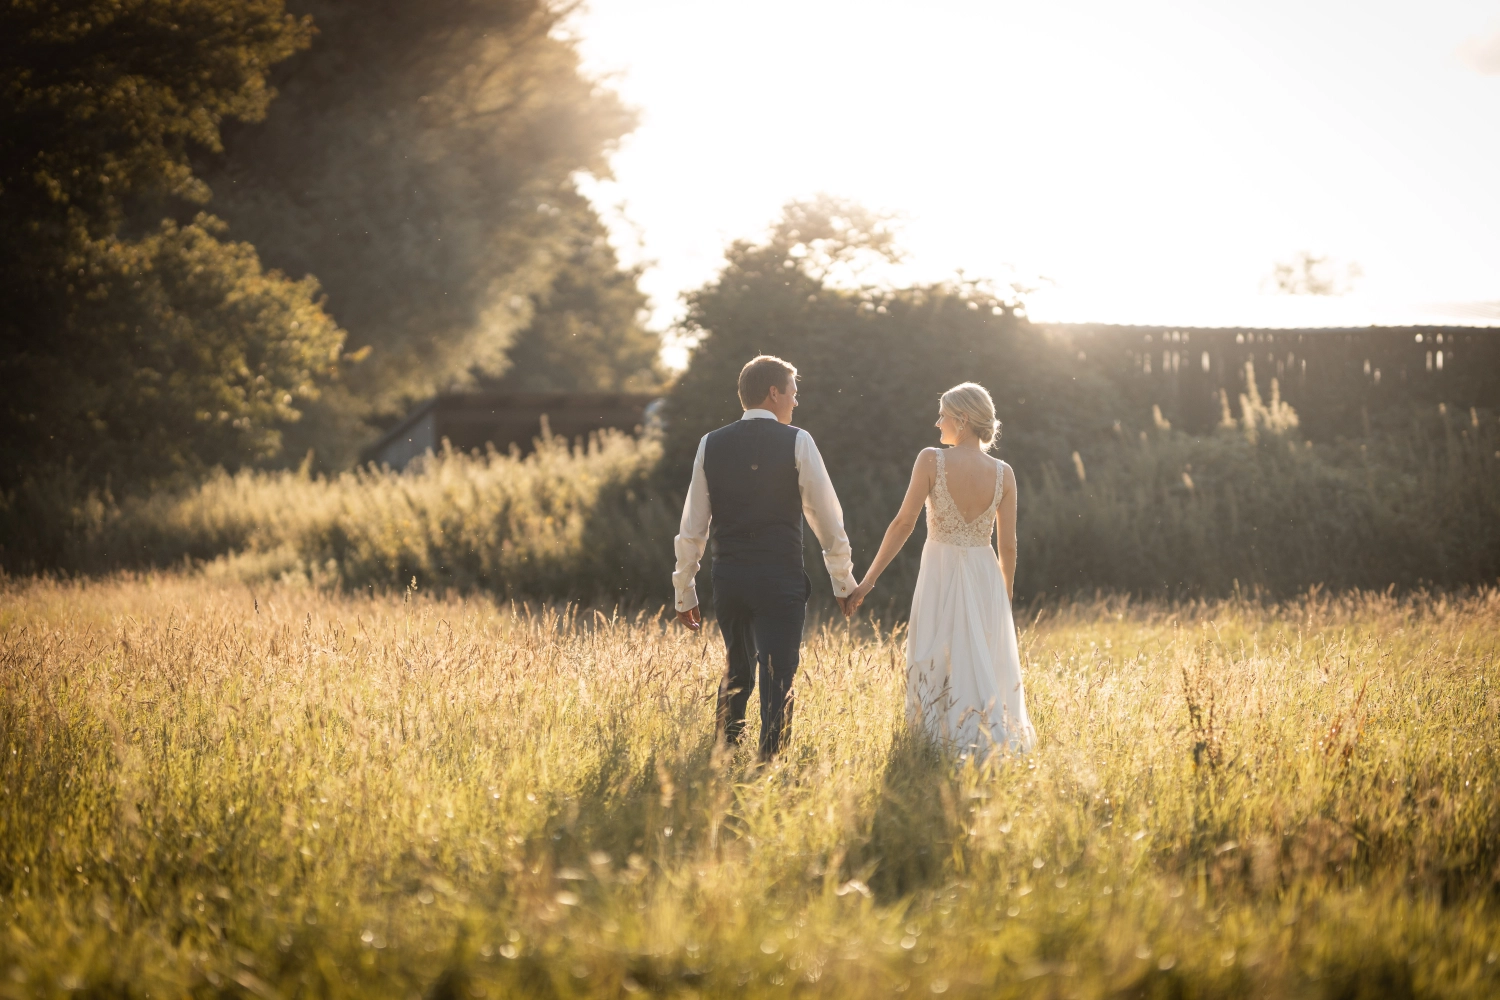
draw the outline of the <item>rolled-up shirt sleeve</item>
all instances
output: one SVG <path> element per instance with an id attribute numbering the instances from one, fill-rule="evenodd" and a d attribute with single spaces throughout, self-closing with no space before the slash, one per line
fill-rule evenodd
<path id="1" fill-rule="evenodd" d="M 707 545 L 711 516 L 710 500 L 703 467 L 706 439 L 706 434 L 700 442 L 695 458 L 689 490 L 685 501 L 678 534 L 674 540 L 676 567 L 672 576 L 677 612 L 684 612 L 697 606 L 696 578 Z"/>
<path id="2" fill-rule="evenodd" d="M 830 576 L 836 597 L 845 597 L 857 588 L 853 576 L 852 551 L 845 529 L 842 509 L 817 446 L 808 431 L 800 429 L 794 446 L 804 515 L 820 543 L 826 568 Z"/>

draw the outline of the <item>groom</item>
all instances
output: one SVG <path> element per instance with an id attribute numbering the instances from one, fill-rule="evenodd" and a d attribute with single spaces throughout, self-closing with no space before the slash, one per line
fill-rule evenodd
<path id="1" fill-rule="evenodd" d="M 717 725 L 721 739 L 736 745 L 744 731 L 747 702 L 759 674 L 761 717 L 760 759 L 767 760 L 778 752 L 790 729 L 793 681 L 799 664 L 801 637 L 811 583 L 803 567 L 803 515 L 818 537 L 841 611 L 848 613 L 846 598 L 856 587 L 841 508 L 818 449 L 807 431 L 789 425 L 797 402 L 797 370 L 781 358 L 762 354 L 746 364 L 739 375 L 738 394 L 744 410 L 742 418 L 701 438 L 675 546 L 677 567 L 673 575 L 678 620 L 694 631 L 702 627 L 695 582 L 712 524 L 714 608 L 727 648 L 727 671 L 717 694 Z"/>

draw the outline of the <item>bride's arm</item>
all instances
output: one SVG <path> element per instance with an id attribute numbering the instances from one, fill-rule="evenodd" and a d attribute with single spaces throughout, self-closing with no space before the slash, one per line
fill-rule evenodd
<path id="1" fill-rule="evenodd" d="M 1015 477 L 1011 468 L 1005 464 L 1003 471 L 1002 500 L 996 511 L 1000 569 L 1005 582 L 1009 599 L 1014 599 L 1014 577 L 1017 560 L 1017 501 Z"/>
<path id="2" fill-rule="evenodd" d="M 924 503 L 933 486 L 936 472 L 936 455 L 934 449 L 928 448 L 920 452 L 914 465 L 911 480 L 899 511 L 889 526 L 876 556 L 863 579 L 852 596 L 855 600 L 855 607 L 873 587 L 876 581 L 899 552 L 914 529 Z"/>

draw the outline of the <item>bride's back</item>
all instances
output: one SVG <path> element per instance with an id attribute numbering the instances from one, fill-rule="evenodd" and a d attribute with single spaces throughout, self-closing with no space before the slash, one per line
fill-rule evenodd
<path id="1" fill-rule="evenodd" d="M 961 517 L 969 522 L 984 514 L 996 497 L 1000 462 L 975 448 L 949 447 L 942 450 L 942 461 L 948 493 Z"/>

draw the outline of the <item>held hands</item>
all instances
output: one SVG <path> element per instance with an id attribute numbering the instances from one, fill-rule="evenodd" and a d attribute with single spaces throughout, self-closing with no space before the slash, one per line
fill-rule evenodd
<path id="1" fill-rule="evenodd" d="M 865 581 L 861 582 L 852 593 L 845 598 L 840 599 L 841 608 L 845 611 L 846 616 L 852 616 L 862 604 L 865 598 L 873 588 L 875 582 L 867 576 Z"/>
<path id="2" fill-rule="evenodd" d="M 696 605 L 694 607 L 677 613 L 677 621 L 682 624 L 690 630 L 695 632 L 700 630 L 702 624 L 700 607 Z"/>

